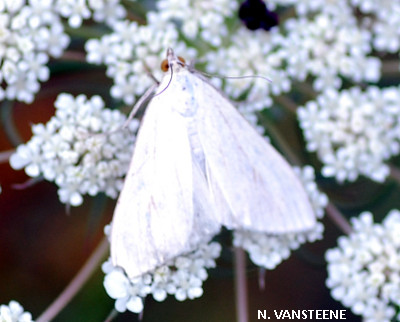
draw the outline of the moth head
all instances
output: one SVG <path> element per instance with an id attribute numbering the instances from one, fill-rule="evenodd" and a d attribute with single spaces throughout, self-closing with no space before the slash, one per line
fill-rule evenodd
<path id="1" fill-rule="evenodd" d="M 167 58 L 162 61 L 161 66 L 161 70 L 165 72 L 167 72 L 173 64 L 177 64 L 178 66 L 182 66 L 182 67 L 186 65 L 185 59 L 179 56 L 176 56 L 172 49 L 170 48 L 168 48 L 167 53 Z"/>

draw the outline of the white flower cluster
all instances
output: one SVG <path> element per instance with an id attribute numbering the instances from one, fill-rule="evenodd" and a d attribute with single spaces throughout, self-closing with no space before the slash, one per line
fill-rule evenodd
<path id="1" fill-rule="evenodd" d="M 0 99 L 18 100 L 29 104 L 34 100 L 34 96 L 40 88 L 40 83 L 48 80 L 50 72 L 46 65 L 50 56 L 58 58 L 62 55 L 70 40 L 64 29 L 62 22 L 62 17 L 68 18 L 69 26 L 76 28 L 80 26 L 83 19 L 91 18 L 93 12 L 93 19 L 97 21 L 104 21 L 111 24 L 125 16 L 125 11 L 118 0 L 88 0 L 88 4 L 85 0 L 32 0 L 28 1 L 22 0 L 1 0 L 0 5 L 0 84 Z"/>
<path id="2" fill-rule="evenodd" d="M 221 250 L 221 245 L 216 242 L 211 242 L 200 246 L 197 250 L 191 253 L 177 257 L 173 261 L 137 278 L 129 279 L 121 268 L 113 266 L 110 259 L 104 263 L 102 267 L 103 271 L 106 275 L 104 281 L 104 286 L 109 296 L 116 300 L 115 305 L 115 309 L 120 312 L 128 310 L 135 313 L 140 313 L 143 309 L 143 302 L 145 297 L 151 293 L 154 299 L 160 302 L 165 300 L 168 294 L 174 295 L 177 300 L 182 301 L 189 299 L 194 299 L 200 297 L 203 293 L 202 285 L 208 276 L 206 269 L 216 267 L 215 259 L 219 257 Z"/>
<path id="3" fill-rule="evenodd" d="M 322 223 L 318 222 L 312 230 L 298 233 L 291 233 L 276 235 L 257 232 L 247 230 L 234 232 L 233 244 L 237 247 L 242 247 L 247 251 L 252 262 L 257 265 L 272 270 L 284 260 L 288 258 L 292 250 L 298 249 L 302 243 L 309 242 L 313 242 L 322 239 L 322 235 L 324 228 Z M 295 167 L 295 170 L 301 179 L 312 205 L 317 218 L 322 218 L 325 206 L 329 203 L 326 195 L 318 190 L 315 180 L 315 176 L 314 169 L 310 166 L 306 166 L 302 169 Z"/>
<path id="4" fill-rule="evenodd" d="M 348 236 L 343 236 L 338 239 L 338 247 L 328 250 L 326 254 L 328 277 L 325 284 L 331 289 L 332 297 L 351 309 L 354 313 L 363 317 L 364 321 L 371 321 L 390 322 L 400 306 L 400 211 L 396 209 L 390 211 L 381 224 L 374 223 L 372 214 L 368 212 L 361 213 L 359 217 L 352 219 L 353 232 Z M 397 321 L 400 321 L 400 316 L 397 316 Z"/>
<path id="5" fill-rule="evenodd" d="M 360 174 L 378 182 L 383 182 L 389 173 L 389 167 L 383 162 L 394 155 L 398 155 L 400 148 L 400 126 L 399 122 L 400 110 L 400 87 L 390 87 L 381 89 L 370 86 L 363 92 L 357 87 L 339 92 L 332 90 L 326 91 L 317 97 L 316 101 L 311 101 L 297 111 L 299 122 L 307 142 L 307 150 L 316 151 L 319 158 L 323 163 L 322 174 L 327 177 L 335 177 L 340 183 L 345 180 L 354 181 Z"/>
<path id="6" fill-rule="evenodd" d="M 400 46 L 400 1 L 390 1 L 358 0 L 351 0 L 351 3 L 355 6 L 363 13 L 367 15 L 373 15 L 373 24 L 369 21 L 365 21 L 366 26 L 371 25 L 371 28 L 373 36 L 373 45 L 376 50 L 381 51 L 387 51 L 393 53 L 399 52 Z"/>
<path id="7" fill-rule="evenodd" d="M 90 39 L 85 46 L 87 53 L 87 61 L 94 64 L 105 64 L 107 67 L 107 76 L 113 78 L 114 84 L 111 89 L 111 95 L 118 99 L 122 99 L 127 105 L 134 104 L 136 96 L 143 94 L 154 82 L 148 75 L 149 72 L 160 80 L 162 73 L 160 67 L 161 61 L 165 58 L 167 47 L 173 47 L 176 53 L 180 55 L 185 55 L 186 59 L 194 56 L 194 50 L 187 50 L 183 42 L 178 41 L 178 32 L 176 28 L 173 24 L 166 22 L 152 12 L 147 15 L 148 25 L 141 26 L 134 22 L 123 21 L 113 24 L 113 33 L 104 36 L 100 39 Z"/>
<path id="8" fill-rule="evenodd" d="M 0 305 L 0 321 L 5 322 L 33 322 L 32 318 L 31 313 L 27 312 L 24 312 L 24 309 L 18 302 L 11 300 L 8 305 Z"/>
<path id="9" fill-rule="evenodd" d="M 36 2 L 42 2 L 50 4 L 54 2 L 53 6 L 58 13 L 63 17 L 68 19 L 68 23 L 72 28 L 76 28 L 80 27 L 83 21 L 92 18 L 97 22 L 104 22 L 111 26 L 118 21 L 122 19 L 126 16 L 125 8 L 120 4 L 120 0 L 49 0 L 43 1 L 37 0 L 33 0 Z"/>
<path id="10" fill-rule="evenodd" d="M 271 95 L 277 95 L 289 91 L 291 85 L 287 73 L 283 67 L 283 62 L 281 56 L 278 52 L 279 40 L 276 28 L 268 33 L 262 30 L 256 31 L 250 31 L 243 27 L 238 32 L 233 35 L 230 41 L 231 45 L 219 48 L 218 51 L 212 51 L 205 55 L 205 59 L 207 62 L 206 68 L 208 72 L 226 76 L 265 76 L 267 79 L 256 77 L 244 77 L 237 79 L 227 79 L 224 83 L 223 89 L 224 93 L 236 100 L 246 94 L 246 98 L 239 108 L 244 115 L 245 115 L 272 105 Z"/>
<path id="11" fill-rule="evenodd" d="M 328 88 L 340 88 L 342 76 L 357 82 L 363 81 L 374 82 L 380 78 L 380 59 L 368 56 L 371 50 L 371 35 L 368 30 L 360 28 L 349 7 L 345 7 L 334 15 L 323 13 L 316 14 L 312 19 L 304 17 L 288 20 L 283 27 L 287 35 L 283 37 L 281 42 L 283 58 L 287 64 L 287 72 L 294 78 L 302 81 L 309 75 L 315 77 L 314 90 L 321 91 Z"/>
<path id="12" fill-rule="evenodd" d="M 181 30 L 186 37 L 192 40 L 200 38 L 212 45 L 217 46 L 221 45 L 222 39 L 223 37 L 227 36 L 228 32 L 225 22 L 225 18 L 230 17 L 236 14 L 238 3 L 237 1 L 223 0 L 201 0 L 203 1 L 191 0 L 180 1 L 174 0 L 161 0 L 157 2 L 157 8 L 162 19 L 170 21 L 176 20 L 182 24 Z"/>
<path id="13" fill-rule="evenodd" d="M 244 28 L 239 29 L 230 39 L 231 45 L 208 53 L 205 57 L 207 72 L 230 76 L 256 75 L 266 77 L 271 81 L 256 77 L 252 79 L 244 78 L 233 80 L 226 80 L 222 86 L 225 93 L 234 99 L 246 97 L 239 108 L 245 115 L 272 105 L 272 97 L 290 91 L 292 80 L 305 80 L 307 76 L 315 77 L 314 86 L 315 90 L 320 91 L 329 88 L 341 88 L 341 77 L 346 77 L 354 81 L 377 81 L 380 76 L 380 62 L 378 58 L 368 56 L 371 50 L 371 36 L 370 32 L 359 27 L 350 7 L 342 1 L 342 8 L 307 16 L 303 16 L 286 21 L 279 29 L 275 28 L 268 33 L 261 31 L 250 31 Z"/>
<path id="14" fill-rule="evenodd" d="M 55 12 L 51 2 L 47 1 L 31 1 L 25 5 L 25 1 L 9 1 L 0 1 L 0 83 L 2 84 L 0 88 L 0 100 L 7 99 L 14 100 L 14 99 L 28 103 L 32 102 L 34 98 L 34 94 L 38 92 L 40 86 L 39 82 L 43 82 L 49 79 L 49 70 L 46 65 L 49 59 L 49 55 L 58 58 L 69 44 L 69 38 L 64 32 L 60 18 Z"/>
<path id="15" fill-rule="evenodd" d="M 25 168 L 25 172 L 32 177 L 43 176 L 46 180 L 55 182 L 59 188 L 58 192 L 61 202 L 77 206 L 83 202 L 82 194 L 94 195 L 102 191 L 111 197 L 116 198 L 122 186 L 124 177 L 128 168 L 134 144 L 135 134 L 138 127 L 138 121 L 134 120 L 129 124 L 129 128 L 122 128 L 127 118 L 118 111 L 105 108 L 103 100 L 97 95 L 88 100 L 84 94 L 75 98 L 69 94 L 60 94 L 55 102 L 56 114 L 45 124 L 32 125 L 33 137 L 25 144 L 18 146 L 16 152 L 10 158 L 10 164 L 15 169 Z"/>
<path id="16" fill-rule="evenodd" d="M 269 0 L 268 5 L 270 9 L 274 9 L 278 6 L 294 6 L 298 15 L 302 16 L 318 12 L 330 15 L 340 23 L 348 21 L 348 14 L 352 11 L 358 10 L 365 16 L 358 15 L 358 25 L 367 30 L 371 31 L 372 44 L 375 49 L 379 51 L 387 51 L 391 53 L 395 53 L 399 51 L 400 47 L 400 5 L 399 1 L 371 0 L 337 0 L 333 1 L 319 0 Z M 355 34 L 348 34 L 348 39 L 354 38 Z"/>

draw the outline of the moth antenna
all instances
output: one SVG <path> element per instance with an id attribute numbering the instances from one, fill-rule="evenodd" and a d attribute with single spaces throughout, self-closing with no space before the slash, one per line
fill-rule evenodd
<path id="1" fill-rule="evenodd" d="M 147 73 L 149 77 L 150 77 L 154 80 L 155 84 L 154 84 L 149 88 L 146 91 L 139 99 L 135 104 L 127 119 L 121 127 L 112 131 L 107 132 L 109 133 L 103 133 L 108 135 L 117 132 L 122 129 L 127 128 L 134 117 L 137 113 L 139 109 L 143 106 L 145 102 L 157 95 L 152 95 L 156 88 L 159 84 L 159 82 L 154 76 L 151 72 L 150 68 L 145 64 L 147 63 L 143 63 Z"/>
<path id="2" fill-rule="evenodd" d="M 269 78 L 259 75 L 253 75 L 235 76 L 223 76 L 215 74 L 211 74 L 204 72 L 200 71 L 196 71 L 199 73 L 207 77 L 214 77 L 222 79 L 234 79 L 253 78 L 260 78 L 269 82 L 272 83 L 272 82 Z"/>
<path id="3" fill-rule="evenodd" d="M 153 97 L 156 96 L 157 96 L 163 93 L 169 86 L 172 80 L 173 76 L 173 68 L 169 68 L 171 75 L 170 73 L 170 78 L 167 85 L 166 85 L 164 89 L 163 89 L 158 93 L 153 96 Z"/>
<path id="4" fill-rule="evenodd" d="M 172 80 L 173 76 L 173 70 L 171 61 L 174 59 L 176 59 L 176 57 L 173 52 L 172 49 L 169 48 L 167 52 L 167 59 L 162 62 L 161 69 L 166 72 L 167 71 L 169 70 L 170 72 L 170 78 L 167 85 L 166 85 L 164 89 L 163 89 L 158 93 L 153 95 L 153 97 L 157 96 L 163 93 L 169 86 Z M 186 64 L 182 61 L 180 61 L 184 64 Z"/>
<path id="5" fill-rule="evenodd" d="M 159 81 L 155 78 L 147 64 L 144 61 L 144 66 L 149 77 L 150 77 L 154 80 L 155 84 L 154 84 L 142 95 L 133 108 L 122 128 L 126 128 L 129 124 L 138 111 L 144 104 L 149 99 L 159 95 L 163 92 L 167 89 L 172 80 L 173 73 L 173 69 L 169 68 L 171 71 L 171 77 L 166 87 L 160 92 L 156 94 L 153 94 L 155 88 L 159 85 Z M 168 62 L 170 68 L 170 59 L 169 59 Z M 172 54 L 173 56 L 173 51 Z"/>
<path id="6" fill-rule="evenodd" d="M 157 84 L 159 84 L 160 83 L 152 73 L 150 68 L 149 67 L 146 63 L 147 62 L 143 62 L 144 67 L 149 77 Z"/>
<path id="7" fill-rule="evenodd" d="M 132 120 L 134 116 L 135 116 L 137 112 L 144 104 L 144 103 L 152 97 L 157 96 L 152 94 L 158 85 L 159 84 L 153 84 L 140 98 L 136 103 L 133 108 L 123 126 L 122 127 L 122 128 L 126 128 Z"/>
<path id="8" fill-rule="evenodd" d="M 141 97 L 136 103 L 128 117 L 123 126 L 123 128 L 127 127 L 137 112 L 144 104 L 149 99 L 159 95 L 165 91 L 169 86 L 172 80 L 173 76 L 173 68 L 171 68 L 171 64 L 170 62 L 173 58 L 175 56 L 172 50 L 173 49 L 169 49 L 167 53 L 168 61 L 168 67 L 171 72 L 171 76 L 169 81 L 167 85 L 163 90 L 156 94 L 153 94 L 155 88 L 159 85 L 159 81 L 155 78 L 150 69 L 145 62 L 143 63 L 146 70 L 149 76 L 154 80 L 155 84 L 152 85 Z"/>

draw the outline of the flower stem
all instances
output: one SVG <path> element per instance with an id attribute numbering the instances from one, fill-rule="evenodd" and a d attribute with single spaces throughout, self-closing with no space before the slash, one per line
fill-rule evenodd
<path id="1" fill-rule="evenodd" d="M 109 244 L 105 236 L 89 258 L 84 265 L 69 284 L 64 290 L 53 302 L 36 320 L 36 322 L 46 322 L 50 321 L 63 309 L 82 287 L 99 266 L 101 261 L 104 257 L 109 247 Z"/>
<path id="2" fill-rule="evenodd" d="M 400 170 L 396 167 L 394 165 L 390 165 L 390 177 L 396 181 L 398 182 L 396 183 L 400 183 Z"/>
<path id="3" fill-rule="evenodd" d="M 235 284 L 236 304 L 237 322 L 248 322 L 248 297 L 247 290 L 246 267 L 246 256 L 244 250 L 241 248 L 235 248 L 234 251 L 235 275 Z"/>
<path id="4" fill-rule="evenodd" d="M 283 95 L 275 97 L 275 101 L 280 105 L 284 107 L 287 111 L 289 111 L 294 114 L 296 113 L 298 105 L 292 100 L 289 97 Z"/>
<path id="5" fill-rule="evenodd" d="M 10 101 L 6 100 L 2 102 L 0 107 L 1 113 L 0 117 L 3 130 L 7 136 L 10 142 L 13 146 L 17 146 L 23 142 L 23 140 L 19 133 L 17 128 L 15 125 L 13 118 L 13 103 Z"/>
<path id="6" fill-rule="evenodd" d="M 106 322 L 110 322 L 120 313 L 114 309 L 112 309 L 112 310 L 105 320 L 103 321 Z"/>
<path id="7" fill-rule="evenodd" d="M 329 203 L 326 208 L 326 211 L 329 217 L 342 231 L 348 235 L 352 232 L 352 227 L 342 213 L 331 203 Z"/>
<path id="8" fill-rule="evenodd" d="M 388 59 L 382 61 L 382 73 L 383 73 L 385 77 L 398 77 L 399 75 L 399 71 L 398 66 L 399 62 L 398 59 Z"/>
<path id="9" fill-rule="evenodd" d="M 0 152 L 0 164 L 2 163 L 6 163 L 8 162 L 10 157 L 15 151 L 15 149 L 13 149 L 9 150 Z"/>

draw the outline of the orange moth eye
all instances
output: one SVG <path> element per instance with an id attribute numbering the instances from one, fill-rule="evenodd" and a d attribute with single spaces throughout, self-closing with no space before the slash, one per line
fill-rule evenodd
<path id="1" fill-rule="evenodd" d="M 165 72 L 168 71 L 169 67 L 168 60 L 166 59 L 164 59 L 161 64 L 161 70 Z"/>
<path id="2" fill-rule="evenodd" d="M 168 60 L 166 59 L 164 59 L 161 64 L 161 70 L 165 72 L 168 71 L 169 67 Z M 178 57 L 179 61 L 183 64 L 181 65 L 185 65 L 185 59 L 179 56 Z"/>

